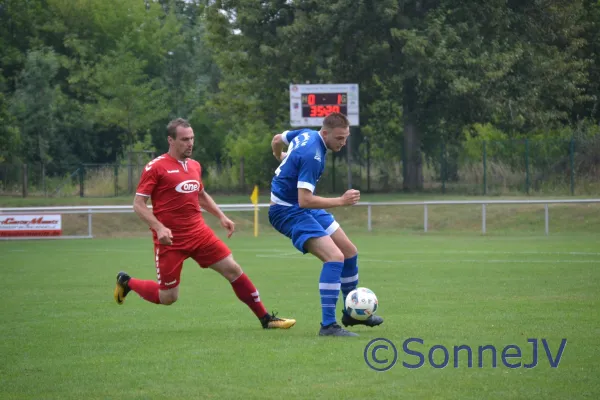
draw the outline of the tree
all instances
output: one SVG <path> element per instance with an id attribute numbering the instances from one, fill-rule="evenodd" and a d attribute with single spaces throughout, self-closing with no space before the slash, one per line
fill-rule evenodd
<path id="1" fill-rule="evenodd" d="M 0 68 L 4 77 L 4 84 L 8 92 L 14 92 L 16 85 L 16 81 L 25 64 L 28 51 L 32 50 L 43 45 L 43 40 L 40 39 L 40 28 L 49 17 L 48 11 L 44 4 L 44 0 L 31 0 L 27 1 L 17 0 L 3 0 L 0 4 Z"/>
<path id="2" fill-rule="evenodd" d="M 0 90 L 0 163 L 7 161 L 10 162 L 14 160 L 18 155 L 18 150 L 20 143 L 20 132 L 18 128 L 16 119 L 9 110 L 9 106 L 4 94 Z"/>
<path id="3" fill-rule="evenodd" d="M 582 1 L 566 2 L 547 0 L 542 6 L 534 1 L 483 0 L 459 3 L 448 0 L 340 0 L 332 2 L 292 1 L 230 1 L 213 2 L 210 8 L 210 40 L 223 73 L 222 96 L 227 96 L 234 113 L 244 114 L 251 106 L 271 126 L 282 120 L 270 117 L 274 109 L 280 115 L 287 115 L 285 85 L 291 81 L 317 83 L 356 82 L 360 84 L 361 121 L 373 147 L 383 143 L 402 154 L 405 190 L 416 190 L 422 187 L 423 154 L 438 154 L 440 141 L 459 142 L 465 125 L 492 122 L 515 134 L 567 121 L 571 109 L 586 99 L 581 90 L 586 83 L 585 64 L 576 54 L 582 45 L 580 23 L 585 13 Z M 391 132 L 401 124 L 402 132 Z"/>
<path id="4" fill-rule="evenodd" d="M 51 49 L 31 50 L 27 56 L 27 61 L 17 83 L 17 89 L 13 98 L 12 112 L 19 122 L 20 130 L 22 134 L 22 149 L 20 153 L 25 161 L 32 161 L 46 163 L 52 161 L 52 150 L 49 144 L 53 142 L 59 130 L 57 114 L 57 106 L 62 96 L 60 89 L 54 81 L 59 65 L 56 54 Z"/>
<path id="5" fill-rule="evenodd" d="M 123 130 L 126 136 L 124 142 L 130 150 L 137 140 L 142 138 L 148 127 L 156 121 L 166 118 L 168 111 L 164 98 L 165 91 L 161 87 L 157 78 L 151 79 L 143 72 L 146 62 L 138 59 L 129 51 L 123 47 L 103 57 L 96 67 L 92 79 L 96 90 L 95 97 L 96 103 L 88 105 L 88 109 L 98 125 L 117 127 Z"/>

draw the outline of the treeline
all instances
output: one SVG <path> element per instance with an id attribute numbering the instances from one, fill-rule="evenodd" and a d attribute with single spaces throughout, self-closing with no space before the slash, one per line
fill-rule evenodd
<path id="1" fill-rule="evenodd" d="M 275 162 L 268 148 L 272 133 L 289 128 L 289 83 L 356 83 L 360 84 L 361 126 L 354 143 L 358 151 L 368 145 L 370 158 L 402 163 L 405 189 L 419 189 L 423 181 L 423 166 L 429 157 L 439 157 L 440 142 L 450 149 L 480 140 L 583 138 L 598 135 L 600 68 L 600 2 L 588 0 L 348 0 L 326 1 L 302 0 L 1 0 L 0 9 L 0 163 L 97 163 L 126 161 L 132 152 L 165 151 L 165 124 L 178 115 L 191 120 L 198 138 L 194 156 L 206 165 L 243 163 L 246 181 L 268 183 Z"/>

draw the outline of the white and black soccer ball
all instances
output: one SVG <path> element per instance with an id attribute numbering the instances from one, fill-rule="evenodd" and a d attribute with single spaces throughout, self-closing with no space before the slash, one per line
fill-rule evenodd
<path id="1" fill-rule="evenodd" d="M 366 320 L 377 311 L 378 305 L 378 300 L 374 292 L 367 288 L 359 287 L 349 293 L 345 300 L 345 308 L 348 315 L 357 320 Z"/>

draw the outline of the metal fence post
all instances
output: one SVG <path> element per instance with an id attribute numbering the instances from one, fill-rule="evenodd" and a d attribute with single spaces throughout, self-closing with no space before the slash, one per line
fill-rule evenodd
<path id="1" fill-rule="evenodd" d="M 574 154 L 575 142 L 574 138 L 571 138 L 570 143 L 570 152 L 569 150 L 570 156 L 570 177 L 571 195 L 574 195 L 574 188 L 575 184 L 574 175 Z"/>
<path id="2" fill-rule="evenodd" d="M 115 197 L 118 197 L 118 179 L 119 165 L 117 164 L 115 164 L 114 171 L 114 183 Z"/>
<path id="3" fill-rule="evenodd" d="M 368 137 L 366 137 L 367 158 L 367 192 L 370 192 L 371 187 L 370 186 L 370 142 Z"/>
<path id="4" fill-rule="evenodd" d="M 548 204 L 545 204 L 545 233 L 547 237 L 549 234 L 549 215 Z"/>
<path id="5" fill-rule="evenodd" d="M 424 204 L 424 232 L 428 232 L 428 209 L 427 204 Z"/>
<path id="6" fill-rule="evenodd" d="M 442 139 L 440 146 L 441 148 L 440 169 L 441 176 L 442 182 L 442 193 L 445 193 L 446 189 L 446 173 L 445 152 L 445 143 Z"/>
<path id="7" fill-rule="evenodd" d="M 92 210 L 90 209 L 88 209 L 88 235 L 91 239 L 93 237 L 92 234 Z"/>
<path id="8" fill-rule="evenodd" d="M 485 234 L 486 234 L 486 204 L 482 204 L 482 233 Z"/>
<path id="9" fill-rule="evenodd" d="M 80 193 L 80 197 L 83 198 L 84 196 L 84 166 L 85 165 L 81 164 L 79 170 L 79 179 Z"/>
<path id="10" fill-rule="evenodd" d="M 28 196 L 28 165 L 23 163 L 22 168 L 22 195 L 24 198 Z"/>
<path id="11" fill-rule="evenodd" d="M 483 154 L 483 195 L 486 195 L 487 189 L 487 176 L 486 151 L 486 142 L 484 139 L 482 146 L 483 146 L 482 150 Z"/>
<path id="12" fill-rule="evenodd" d="M 372 230 L 372 207 L 369 203 L 368 208 L 368 231 L 371 232 Z"/>
<path id="13" fill-rule="evenodd" d="M 527 137 L 525 140 L 525 157 L 526 177 L 526 193 L 529 194 L 530 188 L 530 181 L 529 160 L 529 141 Z"/>
<path id="14" fill-rule="evenodd" d="M 42 185 L 44 196 L 45 197 L 47 197 L 47 193 L 46 176 L 46 167 L 45 163 L 42 162 L 41 166 L 42 180 Z"/>

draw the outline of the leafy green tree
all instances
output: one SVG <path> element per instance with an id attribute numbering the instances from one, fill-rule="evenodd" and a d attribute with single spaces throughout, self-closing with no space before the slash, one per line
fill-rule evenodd
<path id="1" fill-rule="evenodd" d="M 143 72 L 146 62 L 138 59 L 128 50 L 122 47 L 104 56 L 96 66 L 92 79 L 96 90 L 95 97 L 96 102 L 89 105 L 88 110 L 98 125 L 118 127 L 122 129 L 126 136 L 123 141 L 129 149 L 144 135 L 151 124 L 166 117 L 168 112 L 164 99 L 164 91 L 157 78 L 151 79 Z"/>
<path id="2" fill-rule="evenodd" d="M 581 36 L 585 43 L 578 53 L 577 58 L 586 62 L 586 70 L 588 78 L 588 82 L 585 86 L 585 92 L 588 97 L 588 101 L 579 105 L 573 111 L 572 119 L 578 121 L 583 119 L 592 118 L 598 122 L 600 119 L 600 1 L 596 0 L 585 0 L 584 3 L 585 14 L 584 19 L 580 24 L 584 31 Z"/>
<path id="3" fill-rule="evenodd" d="M 41 28 L 50 18 L 44 0 L 30 0 L 26 1 L 16 0 L 3 0 L 0 4 L 0 68 L 4 77 L 4 83 L 8 92 L 14 92 L 19 75 L 25 64 L 28 51 L 44 45 Z"/>
<path id="4" fill-rule="evenodd" d="M 52 161 L 52 150 L 50 146 L 55 140 L 60 128 L 57 113 L 58 105 L 62 99 L 62 94 L 59 87 L 54 81 L 59 67 L 57 56 L 51 49 L 29 51 L 25 67 L 17 82 L 17 89 L 12 100 L 12 112 L 17 119 L 22 136 L 22 147 L 21 154 L 24 161 L 30 161 L 46 163 Z"/>
<path id="5" fill-rule="evenodd" d="M 597 0 L 507 0 L 475 0 L 461 3 L 451 0 L 340 0 L 324 2 L 309 0 L 43 0 L 5 0 L 0 3 L 0 64 L 2 88 L 0 98 L 0 157 L 12 160 L 78 163 L 84 161 L 113 161 L 133 147 L 165 149 L 165 126 L 170 118 L 188 117 L 195 128 L 199 144 L 195 153 L 204 164 L 244 161 L 247 183 L 267 184 L 275 162 L 267 146 L 272 133 L 289 128 L 289 83 L 356 83 L 360 84 L 361 129 L 355 133 L 367 137 L 373 158 L 403 163 L 404 186 L 408 191 L 422 188 L 424 164 L 439 162 L 440 149 L 474 146 L 485 132 L 500 132 L 505 137 L 564 136 L 584 129 L 591 135 L 598 120 L 600 6 Z"/>
<path id="6" fill-rule="evenodd" d="M 17 156 L 18 158 L 18 150 L 20 143 L 20 132 L 18 128 L 16 119 L 9 110 L 9 105 L 4 94 L 0 90 L 0 163 L 7 161 L 9 162 L 14 161 Z"/>

